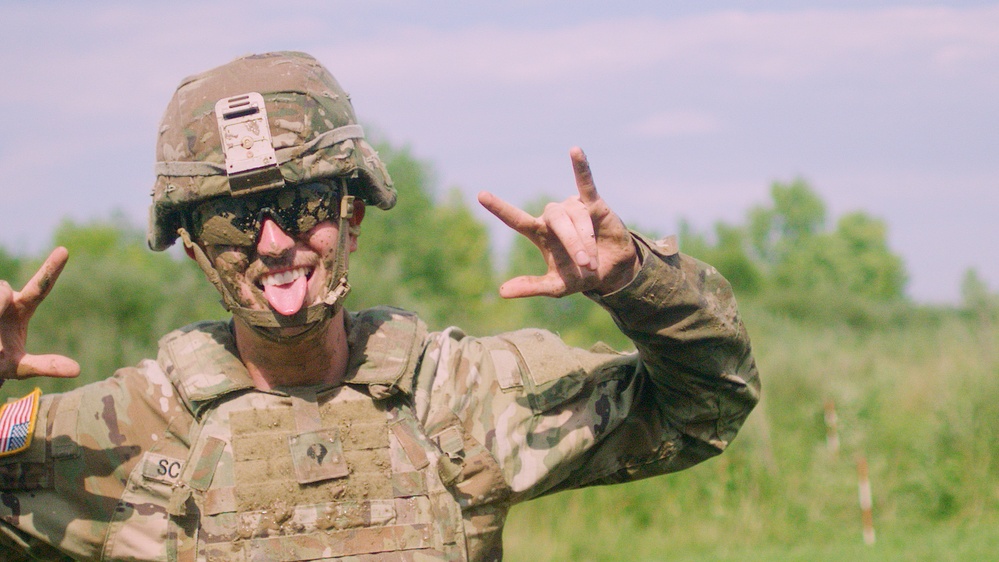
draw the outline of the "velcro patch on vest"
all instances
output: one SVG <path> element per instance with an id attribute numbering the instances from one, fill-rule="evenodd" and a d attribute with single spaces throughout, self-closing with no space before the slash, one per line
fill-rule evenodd
<path id="1" fill-rule="evenodd" d="M 508 390 L 522 387 L 523 385 L 521 374 L 521 370 L 515 353 L 508 349 L 490 349 L 489 354 L 495 369 L 496 380 L 502 390 Z"/>
<path id="2" fill-rule="evenodd" d="M 0 457 L 12 455 L 25 450 L 30 446 L 38 413 L 38 407 L 41 390 L 37 388 L 26 396 L 6 404 L 0 407 Z"/>
<path id="3" fill-rule="evenodd" d="M 168 484 L 176 484 L 183 470 L 185 462 L 181 459 L 178 459 L 154 453 L 146 453 L 144 456 L 142 472 L 144 478 Z"/>
<path id="4" fill-rule="evenodd" d="M 288 437 L 289 448 L 298 483 L 304 484 L 325 480 L 347 477 L 350 473 L 343 451 L 338 428 L 331 428 L 322 430 L 294 435 Z"/>

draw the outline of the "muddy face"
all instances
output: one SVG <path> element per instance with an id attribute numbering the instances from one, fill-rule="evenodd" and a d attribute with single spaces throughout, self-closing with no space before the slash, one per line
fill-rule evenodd
<path id="1" fill-rule="evenodd" d="M 206 252 L 216 268 L 222 282 L 242 307 L 259 310 L 272 309 L 288 317 L 303 308 L 319 302 L 324 297 L 335 267 L 338 227 L 328 220 L 294 237 L 285 232 L 272 220 L 265 219 L 254 244 L 249 246 L 232 246 L 212 245 L 206 246 Z"/>

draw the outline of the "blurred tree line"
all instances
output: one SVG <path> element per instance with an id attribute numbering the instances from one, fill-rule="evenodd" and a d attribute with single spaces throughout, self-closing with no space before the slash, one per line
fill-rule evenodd
<path id="1" fill-rule="evenodd" d="M 737 295 L 760 300 L 769 308 L 797 318 L 823 322 L 845 320 L 854 324 L 882 323 L 890 315 L 904 315 L 909 306 L 904 293 L 907 277 L 903 260 L 888 247 L 886 223 L 861 211 L 852 212 L 839 218 L 833 228 L 829 228 L 826 206 L 816 192 L 802 179 L 787 183 L 776 182 L 771 187 L 771 202 L 749 209 L 743 224 L 733 225 L 720 222 L 715 225 L 713 236 L 695 231 L 688 223 L 681 223 L 680 234 L 682 250 L 715 266 L 731 281 Z"/>
<path id="2" fill-rule="evenodd" d="M 453 324 L 480 335 L 527 326 L 548 327 L 574 345 L 588 346 L 599 340 L 623 350 L 631 345 L 615 328 L 608 315 L 580 294 L 561 299 L 540 298 L 505 301 L 497 296 L 498 283 L 512 275 L 541 274 L 545 267 L 533 245 L 517 236 L 503 267 L 494 263 L 487 229 L 457 189 L 437 194 L 431 167 L 413 157 L 408 149 L 381 145 L 380 150 L 399 191 L 398 207 L 389 212 L 369 211 L 361 231 L 360 250 L 351 256 L 352 293 L 346 306 L 354 310 L 378 304 L 389 304 L 417 311 L 436 330 Z M 733 284 L 738 297 L 793 317 L 868 325 L 904 315 L 913 306 L 904 299 L 906 274 L 902 259 L 888 248 L 885 223 L 860 211 L 842 216 L 830 230 L 825 204 L 805 181 L 773 184 L 769 203 L 750 209 L 743 224 L 717 223 L 711 233 L 698 232 L 685 221 L 680 228 L 681 250 L 716 266 Z M 115 369 L 155 355 L 157 339 L 170 330 L 196 320 L 226 317 L 218 296 L 196 265 L 179 251 L 155 253 L 146 249 L 144 229 L 118 217 L 81 224 L 66 221 L 55 231 L 52 242 L 69 248 L 70 261 L 51 294 L 35 315 L 29 335 L 29 351 L 63 353 L 81 362 L 83 381 L 34 380 L 11 384 L 4 393 L 9 396 L 38 384 L 48 392 L 109 376 Z M 0 247 L 0 277 L 19 289 L 46 256 L 16 256 Z M 970 270 L 963 286 L 966 308 L 993 316 L 999 305 L 977 274 Z M 539 199 L 527 208 L 536 213 L 547 200 Z"/>

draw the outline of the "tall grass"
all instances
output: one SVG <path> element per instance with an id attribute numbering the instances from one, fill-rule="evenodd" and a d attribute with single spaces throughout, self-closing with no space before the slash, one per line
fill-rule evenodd
<path id="1" fill-rule="evenodd" d="M 727 453 L 688 471 L 621 486 L 589 489 L 560 494 L 515 508 L 506 527 L 507 560 L 947 560 L 988 559 L 999 551 L 999 333 L 990 316 L 911 308 L 880 323 L 839 321 L 819 322 L 790 319 L 761 307 L 743 307 L 764 385 L 763 400 Z M 877 543 L 869 547 L 862 543 L 856 462 L 862 454 L 870 464 Z M 841 445 L 837 452 L 827 447 L 824 403 L 835 403 Z"/>

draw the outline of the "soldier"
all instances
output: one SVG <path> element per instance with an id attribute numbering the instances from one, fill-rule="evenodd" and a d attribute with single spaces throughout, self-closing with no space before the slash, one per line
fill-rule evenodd
<path id="1" fill-rule="evenodd" d="M 548 331 L 529 329 L 479 339 L 452 328 L 433 333 L 412 313 L 388 307 L 346 313 L 347 265 L 368 205 L 390 210 L 396 197 L 390 178 L 357 122 L 347 95 L 323 66 L 304 53 L 283 52 L 245 57 L 181 82 L 160 125 L 148 243 L 162 251 L 179 239 L 222 296 L 232 320 L 192 324 L 162 337 L 158 357 L 118 371 L 110 378 L 61 395 L 30 395 L 5 407 L 0 420 L 0 559 L 111 560 L 494 560 L 502 558 L 501 530 L 512 504 L 561 490 L 628 481 L 683 469 L 723 451 L 759 398 L 757 371 L 729 286 L 715 269 L 677 252 L 673 240 L 652 241 L 629 231 L 600 198 L 581 150 L 570 151 L 578 193 L 534 217 L 486 192 L 479 203 L 538 247 L 549 265 L 545 276 L 512 278 L 499 288 L 503 298 L 584 293 L 608 311 L 638 352 L 572 349 Z M 79 368 L 70 358 L 24 354 L 28 321 L 67 261 L 67 252 L 58 248 L 19 293 L 0 283 L 0 379 L 75 375 Z"/>

